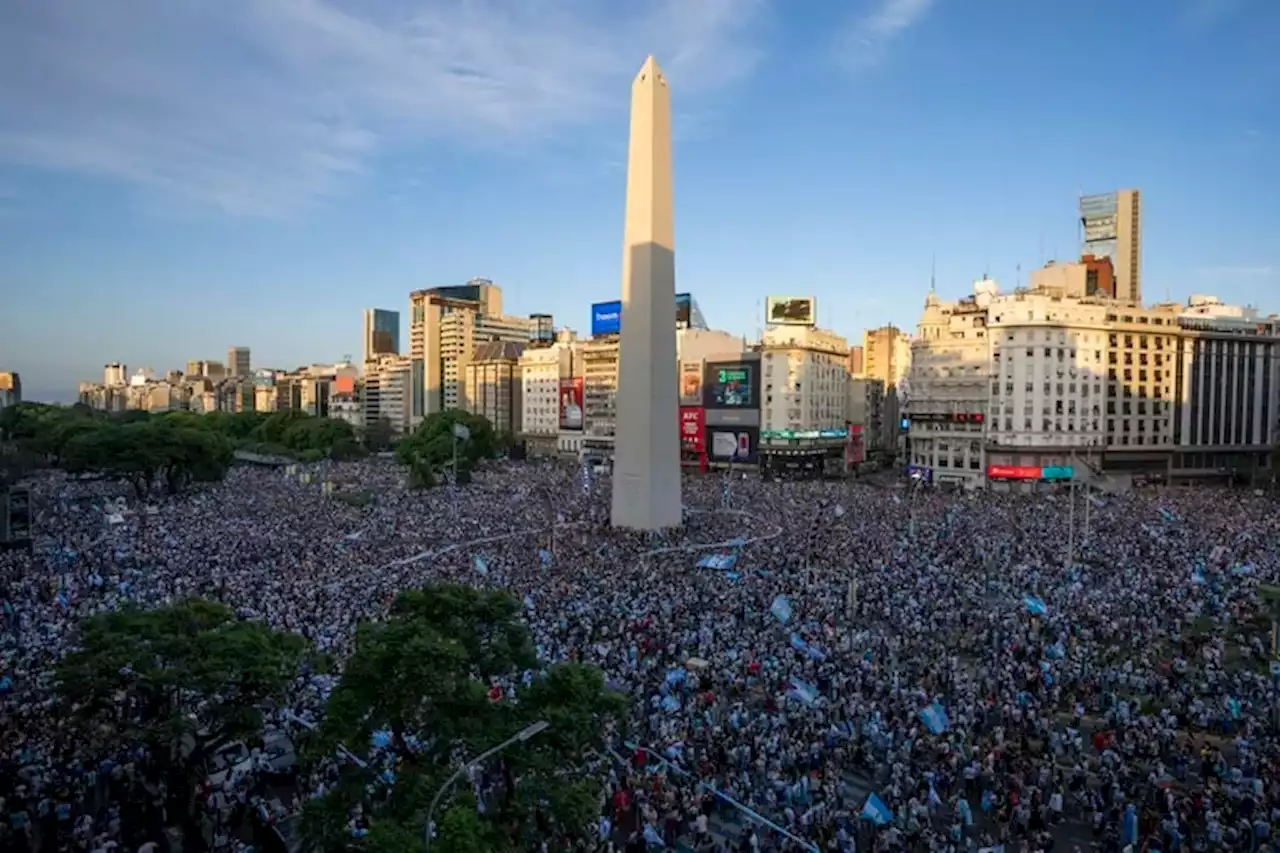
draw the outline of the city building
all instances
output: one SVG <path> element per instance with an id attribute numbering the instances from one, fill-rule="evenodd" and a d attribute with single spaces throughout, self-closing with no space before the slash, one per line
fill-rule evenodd
<path id="1" fill-rule="evenodd" d="M 886 389 L 897 386 L 910 372 L 912 354 L 911 339 L 909 334 L 892 325 L 864 331 L 861 353 L 861 369 L 850 371 L 855 375 L 878 379 L 883 383 Z"/>
<path id="2" fill-rule="evenodd" d="M 973 488 L 985 484 L 985 425 L 990 395 L 990 355 L 987 337 L 987 307 L 998 290 L 995 282 L 985 278 L 974 285 L 974 295 L 952 302 L 941 301 L 932 289 L 928 295 L 911 350 L 906 416 L 910 422 L 906 448 L 909 470 L 932 482 Z"/>
<path id="3" fill-rule="evenodd" d="M 393 434 L 404 434 L 410 430 L 411 391 L 411 359 L 407 356 L 395 354 L 383 354 L 366 364 L 362 401 L 362 415 L 365 425 L 381 421 L 385 423 Z"/>
<path id="4" fill-rule="evenodd" d="M 849 345 L 846 339 L 832 332 L 806 325 L 772 325 L 765 330 L 760 347 L 760 364 L 763 375 L 758 406 L 760 413 L 760 436 L 759 453 L 765 457 L 764 465 L 780 469 L 804 469 L 820 475 L 828 457 L 840 461 L 847 438 L 849 379 L 848 366 Z"/>
<path id="5" fill-rule="evenodd" d="M 103 384 L 109 387 L 121 387 L 128 384 L 128 375 L 127 366 L 121 363 L 114 362 L 104 365 L 104 380 Z"/>
<path id="6" fill-rule="evenodd" d="M 990 403 L 987 413 L 987 476 L 1009 469 L 1070 467 L 1074 457 L 1092 458 L 1106 445 L 1108 331 L 1105 305 L 1095 300 L 1084 301 L 1045 290 L 993 295 L 987 305 L 986 329 L 990 346 Z"/>
<path id="7" fill-rule="evenodd" d="M 383 309 L 367 309 L 363 311 L 362 350 L 362 362 L 368 364 L 383 355 L 394 355 L 400 353 L 400 312 Z"/>
<path id="8" fill-rule="evenodd" d="M 885 395 L 884 384 L 881 380 L 867 377 L 848 376 L 847 383 L 845 420 L 849 425 L 861 427 L 865 440 L 865 449 L 871 456 L 878 457 L 895 446 L 898 425 L 885 423 Z"/>
<path id="9" fill-rule="evenodd" d="M 234 377 L 248 377 L 251 373 L 251 353 L 249 347 L 241 346 L 231 346 L 227 352 L 227 374 Z"/>
<path id="10" fill-rule="evenodd" d="M 850 347 L 848 368 L 850 375 L 860 377 L 864 375 L 865 349 L 863 345 L 854 345 Z"/>
<path id="11" fill-rule="evenodd" d="M 525 441 L 526 452 L 535 455 L 552 455 L 558 453 L 579 453 L 584 428 L 582 358 L 583 343 L 572 339 L 570 334 L 546 347 L 529 347 L 519 357 L 519 371 L 521 387 L 520 402 L 520 436 Z"/>
<path id="12" fill-rule="evenodd" d="M 0 372 L 0 409 L 17 404 L 22 402 L 22 388 L 20 376 L 17 372 Z"/>
<path id="13" fill-rule="evenodd" d="M 1082 196 L 1079 201 L 1079 212 L 1082 235 L 1082 255 L 1096 259 L 1108 258 L 1111 262 L 1114 278 L 1114 299 L 1136 305 L 1142 302 L 1141 279 L 1141 200 L 1139 190 L 1128 189 L 1105 194 Z"/>
<path id="14" fill-rule="evenodd" d="M 526 346 L 525 342 L 495 341 L 478 344 L 465 368 L 465 403 L 467 412 L 485 417 L 498 435 L 516 436 L 521 432 L 522 390 L 520 368 L 520 358 Z"/>
<path id="15" fill-rule="evenodd" d="M 616 337 L 590 339 L 583 344 L 581 353 L 582 369 L 582 396 L 583 424 L 580 448 L 584 458 L 597 462 L 602 462 L 613 458 L 617 421 L 619 343 Z"/>
<path id="16" fill-rule="evenodd" d="M 416 291 L 410 294 L 410 351 L 413 395 L 411 412 L 414 426 L 431 413 L 456 408 L 465 408 L 465 375 L 476 345 L 481 343 L 508 341 L 527 344 L 530 338 L 530 321 L 526 318 L 503 316 L 501 289 L 486 279 L 472 279 L 467 285 Z"/>

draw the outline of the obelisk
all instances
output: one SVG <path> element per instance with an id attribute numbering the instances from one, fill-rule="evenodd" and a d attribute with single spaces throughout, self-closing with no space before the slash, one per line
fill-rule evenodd
<path id="1" fill-rule="evenodd" d="M 666 81 L 654 58 L 648 57 L 632 85 L 622 281 L 622 300 L 611 521 L 614 527 L 649 531 L 678 526 L 682 520 L 675 327 L 674 234 L 669 92 Z"/>

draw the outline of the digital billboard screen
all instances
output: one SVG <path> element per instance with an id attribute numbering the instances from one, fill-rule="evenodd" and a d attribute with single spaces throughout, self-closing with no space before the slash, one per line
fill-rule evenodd
<path id="1" fill-rule="evenodd" d="M 598 336 L 616 334 L 620 334 L 622 304 L 620 300 L 592 304 L 591 332 L 592 336 Z"/>
<path id="2" fill-rule="evenodd" d="M 583 400 L 583 377 L 561 378 L 559 397 L 559 425 L 561 430 L 582 430 L 584 425 Z"/>
<path id="3" fill-rule="evenodd" d="M 758 389 L 755 365 L 743 363 L 708 364 L 704 384 L 705 403 L 708 407 L 727 408 L 752 408 L 756 406 Z"/>
<path id="4" fill-rule="evenodd" d="M 755 463 L 758 459 L 758 448 L 759 434 L 758 429 L 750 427 L 707 427 L 705 448 L 712 461 L 724 462 Z"/>

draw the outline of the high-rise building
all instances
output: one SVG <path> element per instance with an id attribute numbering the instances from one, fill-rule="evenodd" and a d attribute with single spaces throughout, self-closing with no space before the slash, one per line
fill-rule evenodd
<path id="1" fill-rule="evenodd" d="M 529 451 L 535 453 L 575 452 L 579 450 L 583 426 L 580 415 L 575 423 L 564 424 L 562 408 L 562 395 L 567 387 L 576 397 L 569 402 L 582 407 L 582 342 L 570 341 L 556 341 L 551 346 L 527 348 L 520 356 L 519 363 L 521 390 L 521 434 Z M 570 433 L 563 442 L 559 439 L 563 431 Z M 578 385 L 573 384 L 576 375 Z"/>
<path id="2" fill-rule="evenodd" d="M 846 339 L 832 332 L 808 326 L 773 326 L 765 331 L 762 342 L 761 362 L 763 373 L 760 409 L 762 434 L 769 437 L 779 434 L 838 430 L 845 424 L 849 376 L 847 361 L 849 346 Z"/>
<path id="3" fill-rule="evenodd" d="M 104 378 L 103 385 L 110 387 L 119 387 L 128 384 L 128 377 L 127 366 L 121 363 L 114 363 L 109 363 L 104 366 Z"/>
<path id="4" fill-rule="evenodd" d="M 20 377 L 17 372 L 0 372 L 0 409 L 22 402 L 22 387 Z"/>
<path id="5" fill-rule="evenodd" d="M 251 353 L 249 347 L 239 346 L 231 346 L 227 352 L 227 375 L 235 377 L 248 377 L 251 372 Z"/>
<path id="6" fill-rule="evenodd" d="M 467 412 L 485 417 L 497 433 L 515 436 L 521 431 L 521 396 L 522 392 L 519 359 L 527 344 L 513 341 L 499 341 L 477 344 L 470 363 L 465 366 L 465 399 Z"/>
<path id="7" fill-rule="evenodd" d="M 619 362 L 617 435 L 615 444 L 611 520 L 614 527 L 638 530 L 658 530 L 681 525 L 682 515 L 676 339 L 671 307 L 675 299 L 674 240 L 670 97 L 666 81 L 653 57 L 647 59 L 633 82 L 625 217 L 620 348 L 625 355 Z"/>
<path id="8" fill-rule="evenodd" d="M 454 408 L 465 408 L 465 371 L 477 344 L 496 341 L 509 341 L 528 344 L 530 336 L 530 322 L 527 318 L 503 316 L 501 289 L 488 279 L 473 279 L 465 285 L 417 291 L 410 294 L 410 346 L 412 399 L 411 409 L 414 426 L 431 413 Z"/>
<path id="9" fill-rule="evenodd" d="M 363 362 L 368 363 L 383 355 L 398 354 L 400 350 L 400 312 L 382 309 L 366 309 L 363 313 Z"/>
<path id="10" fill-rule="evenodd" d="M 888 325 L 864 331 L 862 350 L 862 369 L 853 373 L 880 380 L 887 389 L 897 386 L 909 373 L 911 366 L 911 339 L 909 334 L 893 325 Z"/>
<path id="11" fill-rule="evenodd" d="M 1082 254 L 1091 255 L 1095 259 L 1110 258 L 1114 272 L 1114 299 L 1141 305 L 1141 203 L 1140 192 L 1134 188 L 1103 194 L 1082 196 L 1079 201 L 1079 212 L 1082 231 Z"/>

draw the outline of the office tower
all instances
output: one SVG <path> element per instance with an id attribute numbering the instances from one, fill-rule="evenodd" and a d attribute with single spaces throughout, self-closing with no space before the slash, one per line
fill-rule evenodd
<path id="1" fill-rule="evenodd" d="M 1078 200 L 1083 240 L 1082 254 L 1089 255 L 1096 259 L 1110 258 L 1114 269 L 1115 299 L 1141 304 L 1141 205 L 1140 192 L 1134 188 L 1106 194 L 1083 196 Z"/>
<path id="2" fill-rule="evenodd" d="M 229 376 L 246 377 L 251 373 L 251 355 L 249 347 L 233 346 L 227 350 L 227 368 Z"/>
<path id="3" fill-rule="evenodd" d="M 398 354 L 400 347 L 400 312 L 381 309 L 366 309 L 363 313 L 363 362 L 375 361 L 378 356 Z"/>
<path id="4" fill-rule="evenodd" d="M 674 235 L 669 93 L 667 83 L 652 56 L 648 58 L 633 83 L 624 236 L 617 428 L 614 462 L 611 522 L 616 527 L 638 530 L 658 530 L 680 525 L 682 516 L 675 326 Z"/>
<path id="5" fill-rule="evenodd" d="M 127 385 L 128 379 L 127 366 L 121 363 L 109 363 L 104 366 L 104 385 L 110 387 L 117 387 Z"/>
<path id="6" fill-rule="evenodd" d="M 467 369 L 477 344 L 498 341 L 528 343 L 530 331 L 529 318 L 503 316 L 501 289 L 490 280 L 477 278 L 461 286 L 440 287 L 412 292 L 410 296 L 410 313 L 411 417 L 414 428 L 426 417 L 436 412 L 466 407 L 465 381 Z"/>

